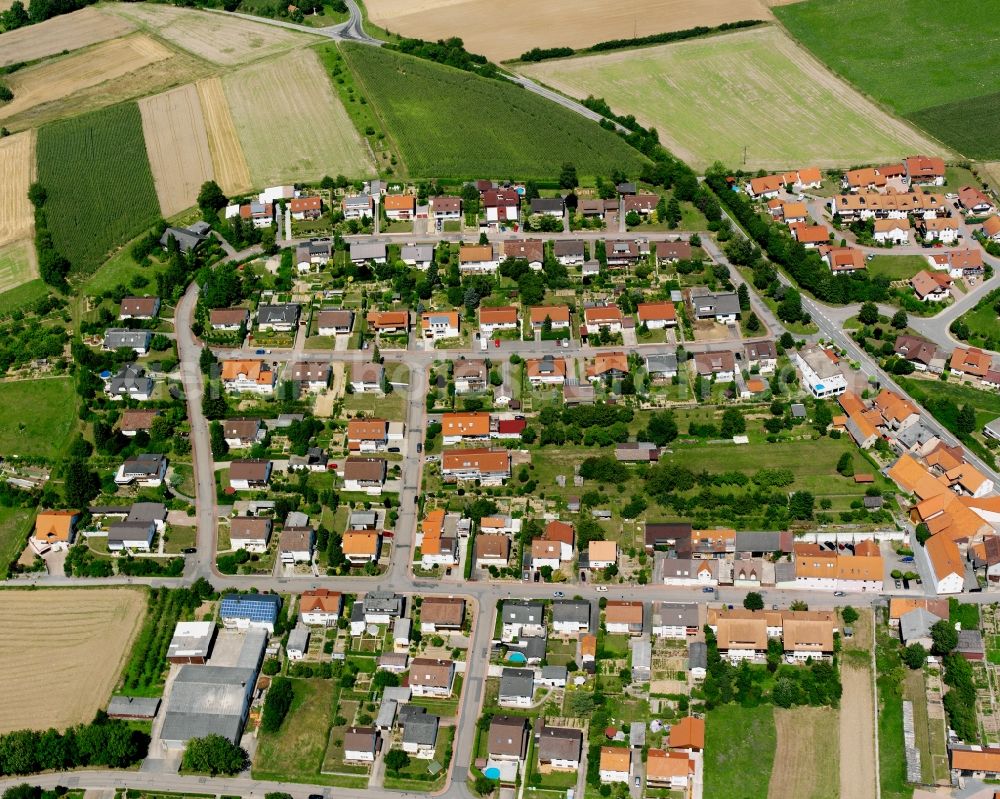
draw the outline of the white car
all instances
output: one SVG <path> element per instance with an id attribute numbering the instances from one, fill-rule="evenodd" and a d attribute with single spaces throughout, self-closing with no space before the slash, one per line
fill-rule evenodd
<path id="1" fill-rule="evenodd" d="M 601 585 L 596 587 L 596 591 L 601 593 L 605 593 L 608 592 L 608 587 L 604 585 Z"/>

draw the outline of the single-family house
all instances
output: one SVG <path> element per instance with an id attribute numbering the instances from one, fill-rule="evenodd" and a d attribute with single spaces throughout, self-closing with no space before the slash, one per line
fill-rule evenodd
<path id="1" fill-rule="evenodd" d="M 522 259 L 527 261 L 530 268 L 540 270 L 544 260 L 544 242 L 538 239 L 509 239 L 502 242 L 503 258 L 508 259 Z"/>
<path id="2" fill-rule="evenodd" d="M 356 393 L 382 393 L 385 376 L 384 367 L 380 364 L 368 362 L 364 363 L 354 362 L 351 367 L 351 386 Z"/>
<path id="3" fill-rule="evenodd" d="M 362 566 L 370 562 L 377 562 L 380 556 L 381 542 L 381 534 L 377 531 L 348 531 L 343 534 L 341 541 L 341 546 L 344 556 L 352 566 Z"/>
<path id="4" fill-rule="evenodd" d="M 941 302 L 947 300 L 951 295 L 952 278 L 947 274 L 936 272 L 930 272 L 926 270 L 922 270 L 911 278 L 910 284 L 918 300 L 925 302 Z"/>
<path id="5" fill-rule="evenodd" d="M 498 698 L 498 704 L 502 707 L 531 707 L 534 695 L 534 671 L 530 669 L 504 667 L 502 670 Z"/>
<path id="6" fill-rule="evenodd" d="M 584 308 L 584 332 L 588 335 L 597 335 L 603 327 L 611 333 L 621 333 L 623 325 L 624 317 L 620 309 L 614 304 L 594 306 Z"/>
<path id="7" fill-rule="evenodd" d="M 323 309 L 316 316 L 318 336 L 331 336 L 349 334 L 353 330 L 354 315 L 353 311 L 340 309 Z"/>
<path id="8" fill-rule="evenodd" d="M 369 263 L 378 264 L 384 264 L 387 260 L 387 245 L 383 242 L 354 241 L 350 243 L 350 259 L 352 263 L 357 264 Z"/>
<path id="9" fill-rule="evenodd" d="M 379 458 L 366 458 L 350 456 L 344 462 L 342 475 L 344 483 L 344 490 L 364 492 L 373 495 L 380 495 L 386 479 L 387 469 L 387 461 Z"/>
<path id="10" fill-rule="evenodd" d="M 910 243 L 910 222 L 906 219 L 890 219 L 875 219 L 873 237 L 874 241 L 880 244 L 897 244 L 901 245 Z"/>
<path id="11" fill-rule="evenodd" d="M 644 324 L 650 329 L 661 329 L 669 327 L 676 327 L 677 323 L 676 309 L 673 302 L 665 301 L 666 302 L 641 303 L 637 304 L 637 317 L 640 324 Z"/>
<path id="12" fill-rule="evenodd" d="M 421 657 L 412 659 L 410 666 L 409 685 L 414 696 L 447 697 L 451 696 L 455 672 L 455 661 Z"/>
<path id="13" fill-rule="evenodd" d="M 489 371 L 484 360 L 478 359 L 467 359 L 463 357 L 453 362 L 453 372 L 452 376 L 454 381 L 456 394 L 463 394 L 484 391 L 488 385 Z"/>
<path id="14" fill-rule="evenodd" d="M 152 320 L 158 315 L 161 304 L 160 298 L 155 296 L 145 296 L 141 297 L 129 296 L 121 300 L 118 319 L 123 320 L 129 319 L 144 320 Z"/>
<path id="15" fill-rule="evenodd" d="M 144 330 L 114 329 L 107 329 L 102 344 L 102 349 L 106 351 L 116 351 L 124 349 L 132 349 L 138 356 L 146 355 L 149 351 L 152 338 L 152 331 Z"/>
<path id="16" fill-rule="evenodd" d="M 485 535 L 481 534 L 476 537 L 474 551 L 476 568 L 487 569 L 491 567 L 502 569 L 507 567 L 510 554 L 511 544 L 510 538 L 504 535 L 489 534 Z"/>
<path id="17" fill-rule="evenodd" d="M 536 733 L 539 765 L 557 771 L 577 771 L 580 767 L 583 738 L 583 731 L 573 728 L 567 728 L 542 725 L 540 730 Z"/>
<path id="18" fill-rule="evenodd" d="M 519 219 L 520 195 L 513 189 L 495 189 L 491 188 L 481 193 L 481 204 L 485 212 L 487 225 L 505 225 L 511 223 L 517 223 Z"/>
<path id="19" fill-rule="evenodd" d="M 599 773 L 601 784 L 622 783 L 628 784 L 632 771 L 632 752 L 630 748 L 620 747 L 602 746 L 600 750 Z"/>
<path id="20" fill-rule="evenodd" d="M 229 486 L 235 490 L 241 491 L 266 489 L 269 482 L 272 470 L 272 463 L 268 460 L 235 460 L 230 463 L 229 472 Z"/>
<path id="21" fill-rule="evenodd" d="M 245 308 L 225 308 L 221 309 L 212 309 L 209 313 L 209 322 L 212 329 L 219 332 L 236 332 L 249 323 L 249 309 Z"/>
<path id="22" fill-rule="evenodd" d="M 268 362 L 256 359 L 229 359 L 221 361 L 221 380 L 226 391 L 233 393 L 251 393 L 268 396 L 273 394 L 277 379 L 276 371 L 272 369 Z"/>
<path id="23" fill-rule="evenodd" d="M 349 195 L 344 197 L 341 204 L 343 214 L 345 219 L 361 219 L 365 217 L 371 218 L 373 214 L 373 198 L 368 194 L 362 194 L 358 195 Z"/>
<path id="24" fill-rule="evenodd" d="M 243 549 L 250 552 L 262 553 L 266 552 L 272 531 L 272 519 L 266 517 L 238 516 L 230 519 L 230 541 L 232 549 L 236 550 Z"/>
<path id="25" fill-rule="evenodd" d="M 299 605 L 299 620 L 304 624 L 312 626 L 331 627 L 337 624 L 341 615 L 343 606 L 343 597 L 341 593 L 324 589 L 309 589 L 302 593 Z"/>
<path id="26" fill-rule="evenodd" d="M 161 486 L 166 473 L 167 465 L 167 459 L 163 454 L 144 453 L 126 459 L 116 472 L 115 479 L 116 484 L 121 486 L 134 484 L 143 487 L 155 488 Z"/>
<path id="27" fill-rule="evenodd" d="M 726 350 L 697 353 L 694 357 L 694 363 L 697 373 L 703 377 L 713 377 L 719 381 L 725 382 L 735 379 L 736 365 L 734 353 Z"/>
<path id="28" fill-rule="evenodd" d="M 561 239 L 554 242 L 553 247 L 553 254 L 557 261 L 564 265 L 579 265 L 583 263 L 585 259 L 585 246 L 583 240 L 571 239 L 569 240 Z"/>
<path id="29" fill-rule="evenodd" d="M 257 319 L 258 329 L 264 331 L 289 332 L 297 327 L 300 315 L 300 306 L 296 303 L 265 304 L 258 307 Z"/>
<path id="30" fill-rule="evenodd" d="M 154 390 L 154 381 L 146 372 L 144 368 L 136 364 L 124 364 L 121 368 L 107 383 L 106 391 L 112 400 L 129 399 L 140 401 L 150 400 Z"/>
<path id="31" fill-rule="evenodd" d="M 610 634 L 620 634 L 637 635 L 642 633 L 644 604 L 640 601 L 609 600 L 605 607 L 605 627 Z"/>
<path id="32" fill-rule="evenodd" d="M 479 313 L 479 326 L 481 335 L 486 338 L 491 338 L 498 330 L 518 330 L 519 326 L 518 313 L 516 306 L 506 306 L 492 307 L 480 306 Z"/>
<path id="33" fill-rule="evenodd" d="M 479 448 L 477 449 L 456 449 L 445 451 L 442 455 L 441 468 L 444 478 L 456 481 L 479 480 L 481 485 L 488 486 L 502 485 L 511 475 L 511 456 L 509 450 L 489 448 Z"/>
<path id="34" fill-rule="evenodd" d="M 547 320 L 553 330 L 568 329 L 570 325 L 570 311 L 568 306 L 562 305 L 557 306 L 534 306 L 530 308 L 530 322 L 533 330 L 542 330 L 545 326 Z"/>

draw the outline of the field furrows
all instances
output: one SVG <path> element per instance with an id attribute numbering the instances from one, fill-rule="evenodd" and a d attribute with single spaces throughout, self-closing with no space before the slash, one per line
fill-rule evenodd
<path id="1" fill-rule="evenodd" d="M 72 51 L 99 42 L 123 36 L 134 30 L 134 25 L 124 19 L 105 16 L 91 6 L 72 13 L 55 17 L 40 23 L 4 33 L 0 37 L 0 67 L 20 62 L 29 62 L 67 51 Z"/>
<path id="2" fill-rule="evenodd" d="M 197 82 L 197 89 L 201 103 L 203 117 L 216 180 L 224 192 L 232 194 L 245 191 L 251 187 L 250 174 L 224 91 L 221 80 L 214 77 Z"/>
<path id="3" fill-rule="evenodd" d="M 27 131 L 0 139 L 0 246 L 31 235 L 33 215 L 32 208 L 26 193 L 35 173 L 35 131 Z"/>

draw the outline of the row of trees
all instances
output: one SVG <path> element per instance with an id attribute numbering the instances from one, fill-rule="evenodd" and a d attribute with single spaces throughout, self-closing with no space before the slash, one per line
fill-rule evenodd
<path id="1" fill-rule="evenodd" d="M 87 767 L 128 768 L 146 757 L 149 741 L 149 735 L 132 728 L 128 723 L 109 719 L 102 710 L 92 723 L 73 726 L 62 732 L 50 728 L 44 731 L 20 730 L 0 735 L 0 776 L 18 775 L 50 770 L 63 770 Z"/>

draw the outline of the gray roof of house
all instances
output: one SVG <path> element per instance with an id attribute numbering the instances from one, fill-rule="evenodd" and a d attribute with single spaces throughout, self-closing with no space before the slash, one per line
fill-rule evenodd
<path id="1" fill-rule="evenodd" d="M 351 608 L 350 620 L 353 622 L 363 622 L 365 614 L 364 603 L 361 599 L 354 602 Z"/>
<path id="2" fill-rule="evenodd" d="M 629 738 L 629 743 L 631 747 L 641 747 L 645 745 L 646 735 L 646 723 L 639 721 L 630 723 Z"/>
<path id="3" fill-rule="evenodd" d="M 958 640 L 957 651 L 962 652 L 983 654 L 985 650 L 983 638 L 981 632 L 976 629 L 964 629 L 959 631 Z"/>
<path id="4" fill-rule="evenodd" d="M 152 521 L 162 521 L 166 519 L 167 514 L 167 510 L 165 505 L 161 503 L 149 502 L 137 502 L 132 505 L 126 519 L 127 522 L 140 522 L 144 523 Z"/>
<path id="5" fill-rule="evenodd" d="M 132 349 L 136 348 L 149 349 L 152 333 L 147 330 L 107 329 L 103 343 L 104 348 L 111 350 L 122 348 L 128 348 Z"/>
<path id="6" fill-rule="evenodd" d="M 576 622 L 589 627 L 591 612 L 591 605 L 588 601 L 582 600 L 570 600 L 555 600 L 552 605 L 552 619 L 553 623 L 562 622 Z"/>
<path id="7" fill-rule="evenodd" d="M 524 654 L 527 659 L 532 660 L 540 660 L 544 658 L 546 652 L 547 638 L 544 636 L 529 636 L 522 639 L 524 645 L 519 645 L 515 643 L 510 644 L 509 647 Z"/>
<path id="8" fill-rule="evenodd" d="M 141 718 L 153 718 L 157 713 L 160 703 L 160 698 L 149 698 L 125 696 L 113 696 L 106 710 L 109 716 L 125 716 Z"/>
<path id="9" fill-rule="evenodd" d="M 806 410 L 804 404 L 800 403 L 792 403 L 790 407 L 791 412 L 794 418 L 805 418 L 806 414 Z"/>
<path id="10" fill-rule="evenodd" d="M 508 600 L 503 603 L 502 616 L 504 623 L 536 624 L 542 624 L 544 620 L 544 606 L 539 602 L 516 600 Z"/>
<path id="11" fill-rule="evenodd" d="M 863 504 L 866 509 L 877 509 L 883 507 L 884 503 L 884 499 L 880 496 L 865 496 L 863 499 Z"/>
<path id="12" fill-rule="evenodd" d="M 678 365 L 677 357 L 675 353 L 667 353 L 667 354 L 648 356 L 646 360 L 646 365 L 648 373 L 663 373 L 676 372 Z"/>
<path id="13" fill-rule="evenodd" d="M 539 734 L 538 745 L 539 758 L 543 761 L 560 760 L 578 760 L 581 752 L 583 737 L 582 731 L 577 729 L 543 726 Z"/>
<path id="14" fill-rule="evenodd" d="M 286 650 L 296 649 L 304 652 L 308 644 L 309 634 L 309 628 L 299 622 L 289 634 Z"/>
<path id="15" fill-rule="evenodd" d="M 164 458 L 163 454 L 147 453 L 143 453 L 131 458 L 126 459 L 123 465 L 123 471 L 125 475 L 142 476 L 150 476 L 158 473 Z"/>
<path id="16" fill-rule="evenodd" d="M 661 626 L 676 626 L 697 627 L 699 619 L 698 605 L 694 603 L 678 603 L 662 602 L 654 605 L 654 619 L 658 613 Z"/>
<path id="17" fill-rule="evenodd" d="M 198 247 L 201 243 L 207 239 L 195 225 L 191 225 L 194 230 L 185 228 L 167 227 L 159 241 L 162 247 L 167 247 L 170 238 L 174 238 L 178 243 L 181 252 L 187 252 Z"/>
<path id="18" fill-rule="evenodd" d="M 155 530 L 153 521 L 139 522 L 131 522 L 127 521 L 111 525 L 108 530 L 108 544 L 123 545 L 124 541 L 133 541 L 144 540 L 151 543 Z"/>
<path id="19" fill-rule="evenodd" d="M 561 213 L 565 204 L 562 198 L 533 198 L 530 203 L 531 214 L 557 211 Z"/>
<path id="20" fill-rule="evenodd" d="M 740 310 L 739 300 L 737 294 L 733 292 L 722 292 L 715 294 L 707 291 L 701 294 L 693 294 L 692 298 L 697 316 L 739 314 Z"/>
<path id="21" fill-rule="evenodd" d="M 407 743 L 428 746 L 436 745 L 439 723 L 439 717 L 428 712 L 411 718 L 406 721 L 402 738 L 403 743 Z"/>
<path id="22" fill-rule="evenodd" d="M 384 613 L 397 614 L 402 612 L 402 597 L 393 592 L 377 591 L 370 591 L 364 597 L 364 609 L 366 613 Z"/>
<path id="23" fill-rule="evenodd" d="M 184 741 L 213 734 L 221 735 L 234 743 L 238 742 L 242 727 L 244 713 L 256 675 L 256 670 L 251 668 L 185 665 L 180 668 L 173 682 L 160 737 L 166 741 Z"/>
<path id="24" fill-rule="evenodd" d="M 796 580 L 795 571 L 795 563 L 787 561 L 780 561 L 774 564 L 775 583 L 781 583 L 792 582 Z"/>
<path id="25" fill-rule="evenodd" d="M 294 324 L 298 321 L 300 310 L 300 306 L 295 303 L 284 303 L 280 304 L 262 305 L 258 309 L 258 323 L 263 324 L 273 324 L 277 323 Z"/>
<path id="26" fill-rule="evenodd" d="M 500 698 L 511 697 L 532 697 L 534 689 L 534 671 L 530 669 L 504 668 L 502 672 L 499 693 Z"/>
<path id="27" fill-rule="evenodd" d="M 923 608 L 916 608 L 900 616 L 900 632 L 904 643 L 919 638 L 929 637 L 931 628 L 936 622 L 941 620 L 939 617 Z"/>
<path id="28" fill-rule="evenodd" d="M 688 669 L 698 668 L 707 669 L 707 643 L 699 641 L 693 641 L 688 644 Z"/>
<path id="29" fill-rule="evenodd" d="M 921 421 L 916 424 L 913 424 L 899 431 L 895 435 L 899 444 L 907 449 L 924 445 L 925 444 L 936 438 L 936 434 L 925 426 Z"/>
<path id="30" fill-rule="evenodd" d="M 566 680 L 568 676 L 568 668 L 564 665 L 546 665 L 541 670 L 541 678 L 548 680 Z"/>
<path id="31" fill-rule="evenodd" d="M 395 720 L 398 704 L 395 700 L 383 697 L 375 722 L 375 727 L 383 729 L 390 729 Z"/>
<path id="32" fill-rule="evenodd" d="M 629 644 L 631 650 L 633 670 L 649 670 L 651 666 L 652 648 L 651 642 L 647 637 L 643 637 L 630 639 Z"/>
<path id="33" fill-rule="evenodd" d="M 377 515 L 375 511 L 352 511 L 349 517 L 349 525 L 375 525 L 377 521 Z"/>
<path id="34" fill-rule="evenodd" d="M 381 259 L 386 257 L 386 244 L 382 242 L 352 242 L 350 245 L 350 259 L 355 260 Z"/>
<path id="35" fill-rule="evenodd" d="M 418 262 L 429 261 L 433 260 L 434 254 L 434 245 L 403 245 L 400 256 L 403 261 L 412 260 Z"/>

